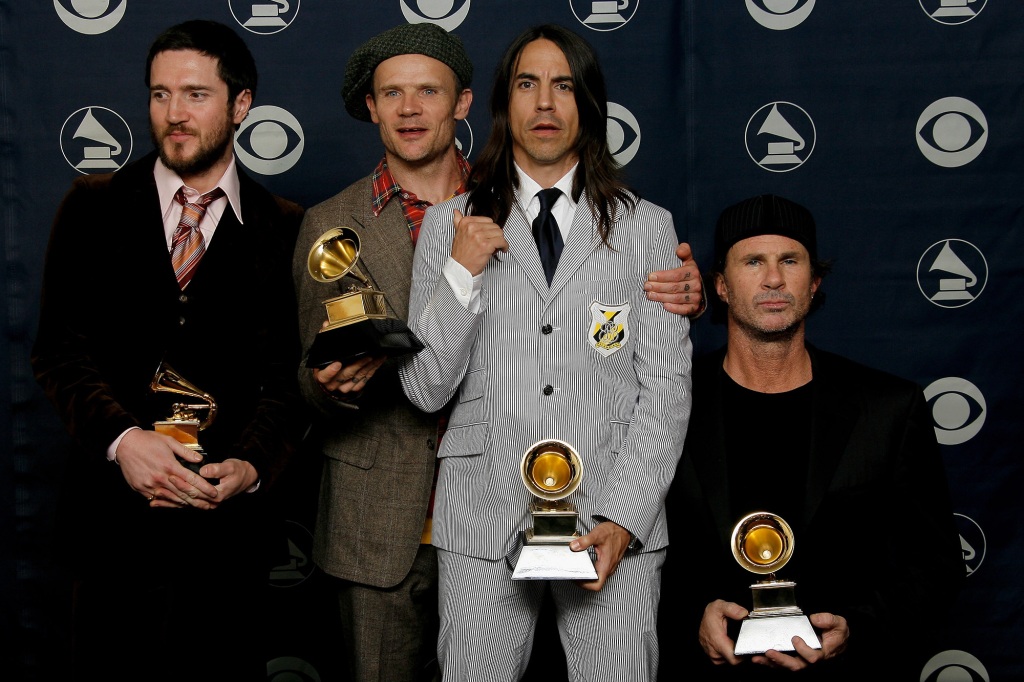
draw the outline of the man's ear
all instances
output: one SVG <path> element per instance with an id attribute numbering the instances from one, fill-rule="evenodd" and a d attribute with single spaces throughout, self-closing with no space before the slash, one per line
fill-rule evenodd
<path id="1" fill-rule="evenodd" d="M 367 93 L 365 97 L 365 101 L 371 117 L 372 122 L 376 124 L 380 124 L 380 121 L 376 111 L 375 100 L 373 94 Z"/>
<path id="2" fill-rule="evenodd" d="M 468 115 L 472 103 L 473 95 L 472 90 L 466 87 L 458 96 L 455 109 L 454 120 L 464 120 Z"/>
<path id="3" fill-rule="evenodd" d="M 729 303 L 728 298 L 728 289 L 725 283 L 723 275 L 720 273 L 715 273 L 714 278 L 714 286 L 717 294 L 720 300 L 727 304 Z"/>
<path id="4" fill-rule="evenodd" d="M 239 125 L 244 121 L 248 114 L 252 103 L 252 93 L 250 89 L 245 89 L 237 94 L 232 106 L 232 120 L 235 126 Z"/>

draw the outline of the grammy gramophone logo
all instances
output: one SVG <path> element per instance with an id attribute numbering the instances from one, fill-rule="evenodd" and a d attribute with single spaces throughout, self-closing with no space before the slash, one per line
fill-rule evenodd
<path id="1" fill-rule="evenodd" d="M 532 525 L 523 532 L 523 545 L 512 576 L 513 580 L 596 580 L 598 575 L 587 551 L 573 552 L 568 544 L 579 536 L 577 529 L 578 513 L 574 505 L 566 499 L 579 487 L 583 471 L 580 456 L 572 446 L 562 440 L 546 439 L 537 442 L 528 449 L 521 460 L 521 475 L 525 486 L 533 496 L 529 509 Z"/>
<path id="2" fill-rule="evenodd" d="M 795 539 L 792 529 L 782 518 L 769 512 L 755 512 L 744 517 L 735 525 L 731 540 L 731 548 L 735 559 L 745 570 L 768 577 L 751 585 L 754 608 L 742 622 L 735 646 L 735 655 L 760 654 L 768 650 L 793 651 L 792 637 L 799 635 L 810 648 L 821 649 L 821 644 L 810 622 L 795 602 L 795 582 L 777 579 L 775 574 L 788 563 L 794 551 Z"/>
<path id="3" fill-rule="evenodd" d="M 399 355 L 416 352 L 424 347 L 404 322 L 388 313 L 385 297 L 358 268 L 360 249 L 360 236 L 353 228 L 343 226 L 329 229 L 318 238 L 310 249 L 307 259 L 308 274 L 316 281 L 325 284 L 338 281 L 347 275 L 356 282 L 346 286 L 344 293 L 324 301 L 327 323 L 317 335 L 307 354 L 306 367 L 323 367 L 335 361 L 347 362 L 364 355 Z"/>

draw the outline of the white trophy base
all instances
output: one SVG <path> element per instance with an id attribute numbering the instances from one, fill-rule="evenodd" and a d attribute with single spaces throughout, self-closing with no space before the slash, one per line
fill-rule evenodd
<path id="1" fill-rule="evenodd" d="M 792 616 L 749 617 L 741 622 L 740 632 L 735 645 L 734 655 L 760 654 L 770 649 L 782 652 L 793 651 L 792 637 L 799 636 L 813 649 L 821 649 L 821 644 L 807 617 L 802 614 Z"/>
<path id="2" fill-rule="evenodd" d="M 597 580 L 597 574 L 588 551 L 573 552 L 567 544 L 538 544 L 523 546 L 512 576 L 512 580 Z"/>

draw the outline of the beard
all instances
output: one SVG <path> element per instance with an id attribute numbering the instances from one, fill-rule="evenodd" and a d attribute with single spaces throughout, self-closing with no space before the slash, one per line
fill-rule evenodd
<path id="1" fill-rule="evenodd" d="M 755 296 L 749 308 L 735 309 L 730 305 L 728 313 L 732 322 L 740 328 L 746 337 L 761 343 L 774 343 L 791 341 L 802 327 L 809 311 L 809 300 L 805 302 L 788 293 L 771 292 Z M 759 317 L 754 312 L 758 303 L 779 300 L 788 302 L 793 307 L 790 314 L 785 317 L 774 318 L 773 316 Z"/>
<path id="2" fill-rule="evenodd" d="M 166 126 L 158 131 L 151 125 L 151 138 L 164 165 L 181 177 L 191 176 L 200 174 L 211 168 L 223 158 L 228 147 L 233 144 L 233 128 L 226 119 L 224 124 L 205 133 L 182 124 Z M 198 146 L 191 155 L 184 155 L 180 144 L 166 142 L 167 137 L 174 132 L 187 132 L 193 135 Z"/>

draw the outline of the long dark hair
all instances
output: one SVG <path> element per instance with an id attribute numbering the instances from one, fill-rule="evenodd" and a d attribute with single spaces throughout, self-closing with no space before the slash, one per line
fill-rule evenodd
<path id="1" fill-rule="evenodd" d="M 519 185 L 513 159 L 513 142 L 509 126 L 509 108 L 516 67 L 523 49 L 535 40 L 546 39 L 557 45 L 566 57 L 573 80 L 575 100 L 579 117 L 579 136 L 574 147 L 579 159 L 572 191 L 574 201 L 578 202 L 584 190 L 601 238 L 607 245 L 615 216 L 621 204 L 634 209 L 636 194 L 621 181 L 617 162 L 613 158 L 607 142 L 607 96 L 604 78 L 595 52 L 589 43 L 576 34 L 558 25 L 546 24 L 529 29 L 516 38 L 506 50 L 496 70 L 490 103 L 492 122 L 490 135 L 473 168 L 469 183 L 470 191 L 467 210 L 472 214 L 488 216 L 498 224 L 504 224 L 514 203 L 514 189 Z"/>

